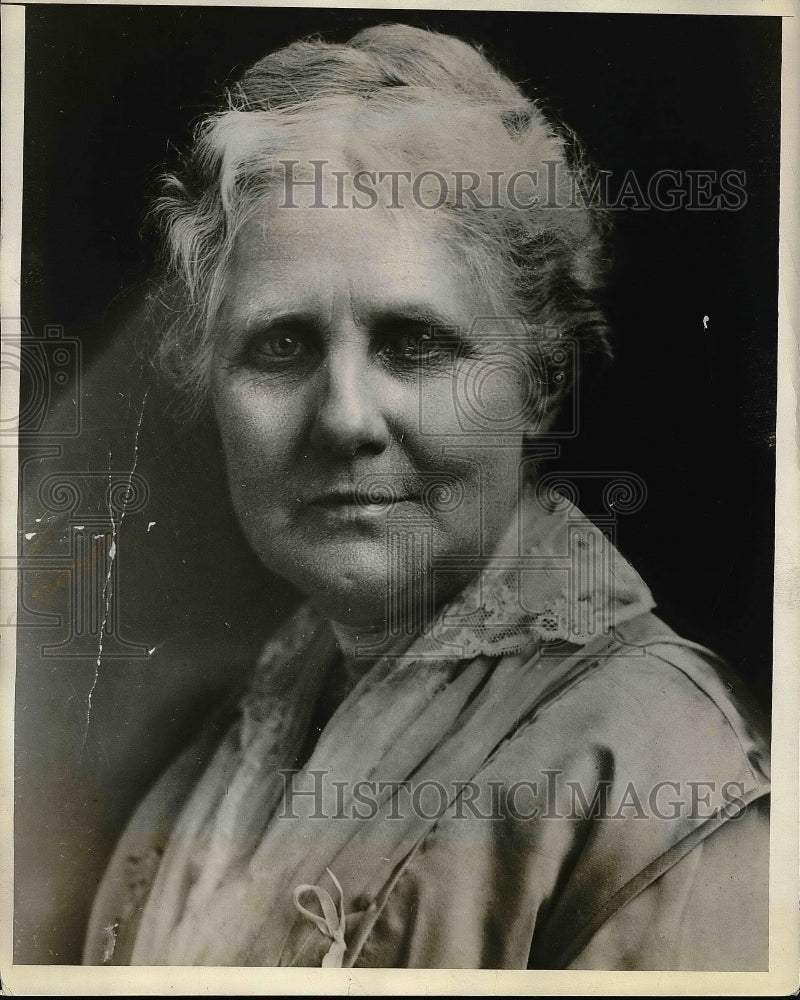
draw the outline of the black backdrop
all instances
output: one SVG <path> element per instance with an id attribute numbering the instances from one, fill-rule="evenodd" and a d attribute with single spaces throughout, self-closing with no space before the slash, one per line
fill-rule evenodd
<path id="1" fill-rule="evenodd" d="M 617 543 L 651 585 L 663 617 L 681 632 L 718 650 L 736 666 L 768 708 L 771 670 L 779 133 L 780 23 L 777 18 L 735 17 L 177 7 L 34 5 L 26 9 L 26 51 L 23 312 L 33 332 L 56 323 L 83 345 L 83 433 L 65 448 L 66 469 L 104 467 L 110 445 L 129 456 L 147 375 L 132 349 L 142 289 L 154 250 L 151 237 L 140 234 L 142 215 L 156 177 L 236 72 L 266 52 L 310 32 L 336 41 L 371 23 L 396 20 L 441 30 L 483 44 L 488 54 L 577 131 L 595 164 L 620 176 L 632 168 L 644 179 L 661 169 L 744 170 L 748 203 L 738 211 L 622 211 L 615 214 L 615 269 L 608 303 L 619 346 L 616 369 L 584 399 L 580 436 L 564 444 L 562 469 L 635 471 L 647 484 L 647 503 L 618 524 Z M 167 661 L 110 660 L 93 692 L 95 719 L 86 739 L 83 722 L 95 667 L 91 656 L 70 660 L 39 657 L 42 630 L 21 631 L 18 685 L 17 960 L 76 961 L 81 923 L 110 845 L 135 800 L 236 672 L 205 669 L 186 651 L 203 645 L 207 663 L 240 626 L 243 663 L 293 598 L 283 585 L 266 578 L 231 524 L 221 483 L 193 437 L 171 428 L 155 388 L 149 396 L 141 470 L 150 480 L 150 507 L 125 523 L 130 532 L 156 519 L 171 541 L 160 549 L 131 546 L 121 585 L 127 602 L 123 633 L 154 647 L 172 641 L 183 653 Z M 41 513 L 23 476 L 23 521 Z M 46 609 L 35 579 L 25 599 L 34 612 Z M 177 517 L 178 485 L 193 496 Z M 44 823 L 41 804 L 48 796 L 53 804 Z M 52 427 L 67 402 L 55 401 Z"/>

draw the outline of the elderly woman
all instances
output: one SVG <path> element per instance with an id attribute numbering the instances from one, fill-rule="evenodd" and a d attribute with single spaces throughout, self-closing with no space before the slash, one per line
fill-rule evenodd
<path id="1" fill-rule="evenodd" d="M 165 326 L 159 353 L 192 411 L 211 409 L 220 431 L 233 503 L 244 533 L 264 565 L 298 587 L 308 599 L 263 650 L 246 697 L 216 719 L 163 776 L 132 817 L 96 898 L 85 954 L 86 963 L 211 965 L 755 970 L 766 967 L 766 744 L 718 659 L 661 623 L 646 585 L 597 527 L 538 473 L 548 435 L 579 367 L 609 353 L 599 299 L 604 223 L 573 142 L 475 49 L 452 38 L 398 25 L 366 29 L 344 46 L 302 41 L 265 58 L 244 73 L 225 108 L 203 124 L 182 176 L 169 178 L 158 207 L 166 231 L 173 322 Z"/>

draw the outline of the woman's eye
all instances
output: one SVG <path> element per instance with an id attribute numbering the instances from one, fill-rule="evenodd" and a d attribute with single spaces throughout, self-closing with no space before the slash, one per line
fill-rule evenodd
<path id="1" fill-rule="evenodd" d="M 433 338 L 430 334 L 419 334 L 415 333 L 401 335 L 394 338 L 380 349 L 379 354 L 387 358 L 410 362 L 414 362 L 433 358 L 439 353 Z"/>
<path id="2" fill-rule="evenodd" d="M 281 334 L 273 336 L 261 338 L 251 346 L 249 353 L 251 362 L 257 367 L 262 367 L 300 360 L 308 354 L 310 346 L 304 337 L 294 334 Z"/>
<path id="3" fill-rule="evenodd" d="M 302 350 L 302 344 L 297 338 L 289 336 L 283 336 L 267 342 L 262 348 L 268 352 L 282 358 L 294 356 Z"/>

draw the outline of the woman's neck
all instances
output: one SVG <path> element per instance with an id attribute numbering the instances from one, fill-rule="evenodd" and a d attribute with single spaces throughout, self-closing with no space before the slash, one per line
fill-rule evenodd
<path id="1" fill-rule="evenodd" d="M 387 656 L 398 657 L 404 653 L 415 637 L 413 631 L 409 630 L 396 637 L 387 636 L 387 623 L 382 620 L 374 624 L 360 625 L 338 622 L 329 618 L 328 621 L 342 655 L 344 670 L 351 683 L 356 683 L 378 660 Z"/>
<path id="2" fill-rule="evenodd" d="M 342 654 L 348 659 L 358 660 L 367 656 L 366 648 L 376 645 L 383 637 L 385 630 L 385 623 L 381 622 L 371 625 L 356 625 L 328 620 Z"/>

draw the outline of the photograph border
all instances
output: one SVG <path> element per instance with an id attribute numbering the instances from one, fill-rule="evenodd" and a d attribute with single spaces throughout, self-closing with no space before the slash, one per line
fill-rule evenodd
<path id="1" fill-rule="evenodd" d="M 774 593 L 772 758 L 774 767 L 770 843 L 770 971 L 761 973 L 337 969 L 34 966 L 13 964 L 13 806 L 15 629 L 3 628 L 0 704 L 0 993 L 11 995 L 96 995 L 177 994 L 310 995 L 314 994 L 459 995 L 790 995 L 800 985 L 800 913 L 798 909 L 798 737 L 800 733 L 797 692 L 800 675 L 800 518 L 800 470 L 798 466 L 798 395 L 800 391 L 798 319 L 798 216 L 797 191 L 800 108 L 800 5 L 783 0 L 755 1 L 617 2 L 450 4 L 436 2 L 403 4 L 412 10 L 484 10 L 638 14 L 774 16 L 783 18 L 779 275 L 778 394 L 777 405 Z M 19 374 L 8 355 L 21 340 L 20 315 L 24 91 L 24 4 L 2 5 L 2 119 L 2 253 L 0 281 L 4 374 L 0 420 L 15 420 L 19 407 Z M 16 622 L 17 515 L 17 449 L 10 441 L 0 447 L 2 503 L 0 566 L 4 571 L 0 612 L 4 625 Z M 338 7 L 333 3 L 259 3 L 181 3 L 174 6 Z M 347 7 L 397 10 L 398 3 L 353 3 Z M 111 0 L 124 7 L 128 0 Z"/>

